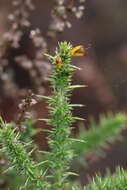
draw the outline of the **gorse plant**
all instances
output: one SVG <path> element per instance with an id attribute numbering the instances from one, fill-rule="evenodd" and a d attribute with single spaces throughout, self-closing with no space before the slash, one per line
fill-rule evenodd
<path id="1" fill-rule="evenodd" d="M 98 125 L 92 118 L 90 121 L 90 125 L 88 130 L 84 131 L 84 126 L 82 127 L 81 125 L 80 130 L 77 136 L 78 139 L 84 140 L 88 143 L 82 144 L 81 142 L 77 147 L 75 142 L 73 145 L 73 148 L 78 156 L 78 163 L 79 161 L 81 165 L 86 167 L 87 163 L 85 161 L 90 154 L 92 153 L 96 154 L 100 156 L 104 156 L 104 149 L 106 150 L 109 145 L 109 144 L 113 143 L 117 140 L 122 140 L 122 135 L 119 133 L 125 128 L 126 116 L 126 115 L 122 113 L 119 113 L 115 115 L 109 112 L 107 116 L 102 115 L 101 114 Z M 75 162 L 73 165 L 74 166 Z"/>
<path id="2" fill-rule="evenodd" d="M 37 165 L 33 163 L 30 157 L 30 155 L 32 152 L 27 153 L 26 149 L 30 146 L 30 143 L 25 144 L 21 143 L 20 139 L 20 135 L 15 133 L 16 128 L 13 129 L 13 126 L 10 125 L 3 122 L 2 118 L 0 118 L 1 120 L 1 124 L 2 128 L 0 133 L 2 140 L 3 147 L 2 151 L 6 153 L 8 157 L 8 158 L 12 165 L 9 169 L 16 168 L 18 172 L 20 172 L 21 175 L 25 174 L 27 178 L 25 186 L 27 186 L 29 180 L 34 183 L 38 185 L 36 186 L 43 187 L 43 181 L 40 180 L 38 174 L 41 172 L 37 173 L 36 172 Z"/>
<path id="3" fill-rule="evenodd" d="M 93 152 L 100 147 L 106 147 L 106 142 L 111 142 L 116 139 L 118 139 L 117 134 L 125 123 L 127 117 L 123 114 L 119 114 L 115 116 L 110 114 L 107 118 L 101 116 L 101 118 L 98 130 L 95 123 L 91 121 L 91 128 L 84 136 L 84 132 L 80 133 L 79 139 L 71 138 L 71 125 L 76 120 L 84 120 L 81 118 L 72 116 L 72 109 L 77 106 L 81 107 L 84 105 L 78 104 L 70 104 L 70 96 L 73 89 L 81 87 L 86 87 L 86 85 L 71 85 L 72 77 L 75 70 L 80 68 L 70 64 L 72 56 L 81 56 L 86 55 L 86 50 L 81 46 L 77 46 L 73 48 L 71 44 L 66 42 L 61 42 L 56 50 L 55 56 L 53 56 L 46 54 L 50 60 L 53 67 L 52 75 L 48 79 L 50 82 L 52 90 L 52 96 L 47 96 L 37 95 L 37 97 L 45 99 L 48 101 L 48 108 L 50 117 L 45 119 L 38 119 L 46 122 L 50 125 L 51 129 L 42 130 L 48 134 L 48 142 L 50 151 L 39 151 L 35 154 L 40 158 L 40 154 L 42 157 L 42 161 L 35 161 L 36 156 L 32 156 L 32 154 L 35 150 L 33 147 L 34 143 L 30 141 L 32 136 L 37 131 L 33 131 L 31 127 L 32 123 L 29 119 L 25 120 L 25 113 L 28 109 L 28 105 L 32 100 L 33 96 L 28 96 L 21 107 L 21 117 L 19 117 L 18 123 L 7 123 L 3 121 L 2 117 L 0 117 L 0 122 L 1 126 L 0 133 L 0 137 L 2 146 L 1 153 L 7 157 L 9 162 L 9 167 L 4 171 L 6 172 L 15 171 L 10 174 L 20 183 L 15 186 L 13 185 L 10 190 L 18 189 L 33 190 L 82 190 L 83 188 L 67 179 L 71 175 L 78 175 L 70 170 L 71 162 L 77 153 L 81 156 L 87 153 Z M 88 185 L 88 187 L 84 187 L 85 190 L 94 190 L 92 189 L 100 190 L 104 188 L 107 190 L 118 186 L 120 190 L 124 190 L 126 185 L 126 172 L 119 170 L 113 177 L 109 176 L 103 179 L 97 176 L 97 183 L 94 182 Z M 27 128 L 25 132 L 21 131 L 19 127 L 21 124 L 25 124 Z M 16 171 L 19 175 L 15 176 Z M 22 176 L 20 181 L 20 176 Z"/>
<path id="4" fill-rule="evenodd" d="M 51 11 L 51 21 L 46 32 L 42 38 L 40 29 L 31 30 L 32 26 L 28 19 L 30 11 L 35 9 L 32 0 L 11 0 L 14 7 L 13 13 L 9 15 L 10 27 L 1 40 L 0 47 L 0 71 L 1 75 L 0 77 L 2 89 L 0 96 L 5 98 L 10 97 L 15 101 L 17 97 L 23 94 L 24 96 L 28 93 L 27 97 L 19 104 L 19 113 L 15 122 L 6 123 L 0 115 L 0 149 L 0 189 L 9 190 L 19 190 L 23 189 L 28 190 L 127 190 L 127 172 L 122 169 L 118 169 L 112 177 L 110 173 L 104 178 L 98 175 L 94 181 L 84 188 L 75 182 L 75 177 L 69 178 L 71 176 L 77 176 L 75 172 L 79 166 L 87 166 L 87 160 L 99 151 L 108 147 L 110 143 L 121 139 L 120 131 L 125 127 L 126 115 L 122 113 L 114 115 L 110 113 L 107 117 L 101 116 L 98 124 L 91 120 L 89 130 L 85 131 L 83 126 L 76 138 L 71 135 L 72 123 L 76 120 L 84 120 L 78 117 L 73 117 L 72 112 L 73 108 L 77 106 L 82 108 L 83 104 L 70 104 L 70 97 L 73 89 L 87 86 L 83 85 L 73 85 L 71 84 L 74 71 L 79 68 L 71 64 L 71 56 L 85 56 L 87 52 L 82 45 L 74 47 L 69 43 L 65 42 L 61 42 L 55 52 L 55 56 L 48 55 L 46 51 L 52 47 L 57 39 L 59 33 L 63 32 L 66 27 L 71 28 L 70 16 L 75 14 L 76 18 L 82 18 L 84 11 L 85 0 L 70 1 L 64 0 L 54 0 L 54 5 Z M 44 121 L 51 127 L 48 129 L 39 129 L 33 128 L 34 121 L 29 112 L 30 106 L 36 103 L 35 96 L 44 99 L 48 102 L 49 117 L 45 119 L 41 118 L 40 121 Z M 42 130 L 46 133 L 49 147 L 49 151 L 39 151 L 33 140 L 33 136 Z M 51 77 L 47 79 L 51 83 L 52 96 L 44 96 L 44 87 L 45 79 L 51 70 L 51 66 L 53 67 Z M 27 39 L 32 45 L 31 51 L 27 51 Z M 34 93 L 38 93 L 42 92 L 41 95 L 34 95 L 31 91 L 27 92 L 27 88 L 31 88 Z M 51 65 L 45 60 L 46 56 L 50 59 Z M 22 43 L 26 37 L 26 45 Z M 50 44 L 46 42 L 50 38 Z"/>
<path id="5" fill-rule="evenodd" d="M 45 121 L 52 126 L 52 130 L 45 130 L 49 133 L 48 140 L 49 146 L 51 150 L 50 152 L 45 152 L 46 158 L 42 163 L 36 163 L 31 160 L 30 156 L 32 152 L 27 152 L 27 148 L 32 143 L 25 143 L 21 142 L 20 135 L 19 133 L 15 133 L 18 129 L 11 124 L 7 124 L 1 119 L 1 129 L 0 134 L 3 148 L 2 151 L 6 153 L 12 165 L 10 169 L 15 168 L 22 174 L 26 174 L 26 181 L 24 187 L 25 188 L 29 187 L 42 190 L 40 189 L 48 190 L 52 189 L 59 190 L 63 190 L 67 182 L 68 182 L 67 177 L 70 175 L 77 175 L 69 171 L 69 166 L 70 162 L 73 158 L 74 154 L 71 146 L 74 141 L 80 141 L 76 139 L 70 137 L 71 129 L 71 125 L 76 119 L 81 120 L 83 119 L 77 117 L 73 117 L 71 111 L 74 106 L 83 106 L 79 105 L 70 104 L 70 94 L 73 89 L 81 87 L 85 87 L 85 85 L 71 85 L 71 80 L 73 73 L 77 67 L 70 64 L 71 57 L 78 54 L 83 55 L 85 54 L 85 49 L 81 46 L 77 46 L 77 48 L 72 48 L 71 43 L 64 42 L 59 44 L 59 49 L 56 50 L 56 54 L 54 57 L 47 55 L 51 60 L 53 65 L 53 69 L 52 76 L 48 79 L 51 83 L 52 91 L 52 96 L 40 96 L 43 98 L 48 99 L 51 118 L 47 119 L 39 119 Z M 81 141 L 83 143 L 85 141 Z"/>
<path id="6" fill-rule="evenodd" d="M 119 168 L 115 171 L 117 172 L 111 176 L 112 175 L 108 172 L 106 176 L 103 179 L 100 175 L 96 175 L 96 179 L 92 180 L 94 181 L 92 182 L 86 187 L 85 186 L 83 190 L 127 190 L 127 172 L 124 170 Z"/>
<path id="7" fill-rule="evenodd" d="M 53 67 L 53 73 L 50 79 L 52 90 L 53 88 L 53 95 L 50 97 L 46 97 L 42 96 L 42 98 L 44 98 L 48 99 L 49 105 L 50 114 L 52 118 L 50 119 L 41 119 L 39 120 L 44 120 L 49 124 L 52 126 L 52 130 L 48 131 L 49 134 L 48 139 L 49 147 L 50 147 L 52 151 L 47 153 L 48 158 L 49 162 L 50 172 L 51 178 L 53 182 L 52 187 L 54 189 L 59 189 L 59 188 L 63 189 L 67 180 L 66 180 L 68 176 L 73 174 L 70 172 L 68 172 L 68 167 L 69 169 L 70 162 L 73 158 L 73 151 L 70 146 L 76 139 L 69 138 L 71 131 L 70 125 L 75 121 L 75 119 L 83 120 L 82 119 L 77 117 L 73 117 L 71 111 L 73 106 L 76 106 L 71 104 L 70 103 L 70 95 L 71 91 L 75 88 L 81 87 L 85 87 L 82 85 L 73 86 L 72 87 L 71 82 L 72 75 L 76 67 L 70 64 L 71 57 L 73 56 L 72 52 L 73 52 L 71 44 L 66 42 L 64 42 L 59 44 L 59 49 L 56 50 L 56 56 L 54 57 L 49 56 L 49 57 L 52 61 Z M 82 55 L 84 50 L 84 49 L 80 47 L 79 47 L 78 51 L 82 51 Z M 53 172 L 53 176 L 51 175 Z"/>

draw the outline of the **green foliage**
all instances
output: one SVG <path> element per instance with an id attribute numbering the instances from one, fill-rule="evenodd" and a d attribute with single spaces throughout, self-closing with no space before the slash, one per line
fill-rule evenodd
<path id="1" fill-rule="evenodd" d="M 69 43 L 65 42 L 59 44 L 59 49 L 56 50 L 56 56 L 52 58 L 53 69 L 53 73 L 50 79 L 51 85 L 53 92 L 51 97 L 41 97 L 48 99 L 49 108 L 51 119 L 42 119 L 52 126 L 52 130 L 48 131 L 49 134 L 48 139 L 49 146 L 52 152 L 48 152 L 47 155 L 49 162 L 50 174 L 52 181 L 52 188 L 55 189 L 62 188 L 62 190 L 67 182 L 67 177 L 70 175 L 76 175 L 71 172 L 68 172 L 69 166 L 71 161 L 73 157 L 73 150 L 71 149 L 71 145 L 74 139 L 72 139 L 69 137 L 71 133 L 71 125 L 73 121 L 74 123 L 74 119 L 71 112 L 72 108 L 71 104 L 69 104 L 69 99 L 71 91 L 77 86 L 71 86 L 71 80 L 73 72 L 76 69 L 70 63 L 71 53 L 72 47 Z M 61 63 L 60 66 L 57 62 L 58 56 Z"/>
<path id="2" fill-rule="evenodd" d="M 116 172 L 113 175 L 108 171 L 105 177 L 103 179 L 100 175 L 96 175 L 96 177 L 87 185 L 88 186 L 80 187 L 76 185 L 74 185 L 70 187 L 68 185 L 68 190 L 127 190 L 127 171 L 123 170 L 125 169 L 118 168 Z"/>
<path id="3" fill-rule="evenodd" d="M 95 180 L 92 181 L 94 182 L 92 182 L 86 187 L 84 187 L 84 190 L 127 190 L 127 172 L 124 170 L 119 168 L 113 176 L 109 175 L 111 174 L 106 174 L 108 175 L 104 178 L 100 177 L 102 176 L 97 175 Z"/>
<path id="4" fill-rule="evenodd" d="M 22 142 L 30 142 L 31 141 L 33 136 L 37 134 L 40 129 L 36 130 L 38 129 L 33 128 L 33 127 L 35 123 L 35 121 L 31 118 L 28 119 L 23 122 L 22 123 L 24 127 L 25 125 L 25 128 L 23 132 L 21 134 L 21 138 L 20 138 Z"/>
<path id="5" fill-rule="evenodd" d="M 73 147 L 78 157 L 77 159 L 81 162 L 80 163 L 84 164 L 85 162 L 84 158 L 90 153 L 99 153 L 101 149 L 101 154 L 98 155 L 103 155 L 102 153 L 102 149 L 104 149 L 109 146 L 109 143 L 112 143 L 116 141 L 117 140 L 121 140 L 122 138 L 121 133 L 120 135 L 121 130 L 125 128 L 125 123 L 127 119 L 125 114 L 121 113 L 114 115 L 111 113 L 110 113 L 106 116 L 102 115 L 100 116 L 100 120 L 98 124 L 92 119 L 91 118 L 89 127 L 90 126 L 89 130 L 85 130 L 84 127 L 81 127 L 78 135 L 78 139 L 87 141 L 83 144 L 84 143 L 74 144 Z"/>
<path id="6" fill-rule="evenodd" d="M 14 168 L 10 170 L 7 169 L 8 167 L 8 163 L 7 161 L 8 157 L 4 155 L 4 157 L 2 152 L 1 152 L 0 158 L 5 162 L 0 168 L 0 178 L 3 184 L 5 184 L 4 187 L 5 190 L 9 185 L 10 189 L 10 190 L 14 190 L 18 189 L 18 187 L 25 183 L 25 176 L 23 175 L 17 175 L 17 172 L 15 168 Z M 31 143 L 30 148 L 28 148 L 31 152 L 31 148 L 33 148 L 34 152 L 34 155 L 38 156 L 37 155 L 37 151 L 35 151 L 35 148 L 38 146 L 33 142 L 32 141 L 32 137 L 41 129 L 37 129 L 33 128 L 33 126 L 35 122 L 32 118 L 28 118 L 22 122 L 22 126 L 24 126 L 25 127 L 23 131 L 21 132 L 20 130 L 20 141 L 24 143 L 32 142 Z M 15 128 L 17 123 L 10 123 L 9 125 L 13 128 Z M 7 172 L 5 173 L 2 171 L 6 171 L 7 170 Z M 19 127 L 16 129 L 19 130 Z M 11 179 L 13 178 L 14 180 Z M 32 152 L 31 153 L 32 155 Z"/>
<path id="7" fill-rule="evenodd" d="M 73 151 L 71 148 L 72 143 L 77 140 L 69 137 L 71 133 L 71 127 L 72 122 L 77 119 L 82 119 L 77 117 L 73 117 L 71 112 L 73 105 L 70 104 L 70 94 L 73 89 L 81 87 L 80 85 L 74 86 L 71 85 L 71 81 L 72 75 L 76 67 L 70 64 L 72 47 L 70 43 L 64 42 L 59 44 L 59 49 L 56 50 L 56 55 L 53 57 L 48 55 L 52 62 L 53 66 L 53 72 L 49 80 L 51 83 L 52 93 L 52 97 L 41 97 L 48 99 L 50 115 L 52 117 L 48 119 L 39 119 L 44 120 L 52 126 L 52 130 L 47 130 L 48 134 L 48 141 L 51 152 L 45 152 L 46 158 L 43 162 L 37 164 L 32 160 L 30 156 L 32 151 L 30 153 L 26 147 L 32 143 L 22 143 L 21 140 L 27 141 L 33 134 L 33 130 L 27 130 L 23 138 L 17 133 L 18 129 L 11 124 L 5 124 L 1 117 L 1 122 L 2 128 L 0 132 L 1 138 L 2 140 L 3 152 L 6 152 L 8 158 L 12 165 L 11 169 L 15 168 L 21 174 L 26 176 L 26 182 L 23 188 L 29 189 L 30 185 L 34 185 L 37 190 L 44 188 L 45 190 L 60 189 L 64 189 L 68 181 L 67 179 L 69 175 L 77 175 L 74 173 L 69 171 L 70 162 L 73 158 Z M 41 167 L 41 170 L 37 169 Z M 28 120 L 28 124 L 30 123 Z M 44 170 L 46 167 L 46 171 Z"/>
<path id="8" fill-rule="evenodd" d="M 43 172 L 38 170 L 38 164 L 34 163 L 30 157 L 32 151 L 28 153 L 27 150 L 27 148 L 29 148 L 32 142 L 27 143 L 25 144 L 21 143 L 19 133 L 16 133 L 17 128 L 12 128 L 14 127 L 10 124 L 6 124 L 0 117 L 1 125 L 1 127 L 0 136 L 2 140 L 3 149 L 2 150 L 7 156 L 12 165 L 8 170 L 15 168 L 19 174 L 26 175 L 27 177 L 26 183 L 25 184 L 25 188 L 30 180 L 31 184 L 36 184 L 39 190 L 40 189 L 43 187 L 43 182 L 44 181 L 40 180 Z"/>
<path id="9" fill-rule="evenodd" d="M 45 119 L 41 118 L 40 120 L 47 122 L 53 128 L 44 131 L 48 134 L 48 142 L 50 151 L 42 151 L 43 158 L 41 163 L 39 158 L 36 162 L 32 159 L 33 145 L 34 144 L 31 140 L 32 136 L 38 131 L 32 129 L 33 121 L 32 119 L 24 120 L 21 123 L 27 127 L 22 134 L 14 122 L 8 124 L 0 118 L 1 129 L 0 130 L 0 138 L 2 142 L 2 147 L 1 151 L 8 159 L 11 166 L 5 171 L 10 173 L 10 177 L 14 176 L 14 180 L 18 181 L 14 184 L 10 185 L 10 190 L 22 189 L 29 190 L 83 190 L 79 185 L 69 182 L 68 177 L 71 175 L 77 176 L 77 174 L 71 171 L 70 165 L 76 153 L 81 159 L 83 155 L 87 156 L 90 152 L 97 152 L 101 148 L 105 148 L 108 144 L 113 142 L 121 137 L 118 133 L 123 129 L 126 119 L 125 114 L 116 114 L 114 117 L 111 113 L 107 117 L 101 116 L 99 124 L 96 124 L 92 119 L 91 122 L 89 131 L 80 130 L 79 139 L 71 138 L 71 125 L 76 120 L 84 120 L 81 118 L 72 116 L 72 112 L 73 107 L 77 106 L 81 107 L 83 105 L 74 104 L 70 104 L 70 96 L 73 89 L 86 86 L 82 85 L 71 85 L 71 82 L 73 73 L 77 67 L 70 65 L 72 48 L 71 44 L 66 42 L 60 43 L 55 56 L 47 55 L 51 61 L 53 68 L 52 76 L 48 79 L 51 84 L 52 93 L 51 97 L 38 95 L 38 97 L 44 98 L 48 101 L 49 117 Z M 126 172 L 119 169 L 112 177 L 107 175 L 104 179 L 98 176 L 96 178 L 96 183 L 95 181 L 83 189 L 86 190 L 107 190 L 111 189 L 126 190 Z M 25 185 L 21 187 L 21 183 Z"/>

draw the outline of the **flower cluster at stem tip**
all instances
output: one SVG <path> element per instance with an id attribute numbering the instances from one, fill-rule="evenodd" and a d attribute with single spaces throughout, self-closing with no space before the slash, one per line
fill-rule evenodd
<path id="1" fill-rule="evenodd" d="M 64 42 L 59 45 L 61 49 L 60 53 L 61 51 L 60 55 L 59 53 L 56 49 L 56 56 L 53 63 L 53 65 L 55 61 L 55 65 L 56 64 L 58 68 L 60 68 L 64 66 L 65 66 L 65 62 L 64 61 L 66 60 L 66 59 L 68 55 L 68 61 L 66 61 L 66 63 L 69 63 L 71 57 L 74 56 L 86 56 L 87 52 L 85 48 L 83 47 L 85 46 L 80 45 L 73 47 L 72 48 L 71 44 L 68 44 L 68 49 L 67 46 L 67 42 Z M 62 52 L 62 48 L 63 50 L 65 52 Z"/>

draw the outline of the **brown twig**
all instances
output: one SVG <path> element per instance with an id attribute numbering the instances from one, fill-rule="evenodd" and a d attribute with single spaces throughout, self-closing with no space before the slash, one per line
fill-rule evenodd
<path id="1" fill-rule="evenodd" d="M 19 108 L 21 109 L 19 115 L 19 117 L 16 123 L 16 124 L 19 128 L 21 124 L 24 119 L 25 114 L 28 110 L 31 105 L 33 105 L 33 102 L 34 98 L 33 100 L 34 94 L 30 91 L 28 91 L 28 95 L 27 95 L 26 99 L 23 100 L 21 104 L 19 104 Z"/>

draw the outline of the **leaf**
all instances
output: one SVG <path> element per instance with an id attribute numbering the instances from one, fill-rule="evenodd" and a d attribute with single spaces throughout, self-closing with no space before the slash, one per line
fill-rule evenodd
<path id="1" fill-rule="evenodd" d="M 48 160 L 44 160 L 46 161 L 43 161 L 37 164 L 35 164 L 33 168 L 39 167 L 40 166 L 50 161 Z"/>
<path id="2" fill-rule="evenodd" d="M 81 104 L 70 104 L 69 107 L 85 107 L 85 105 Z"/>
<path id="3" fill-rule="evenodd" d="M 77 120 L 82 120 L 80 121 L 85 120 L 87 120 L 79 117 L 72 117 L 72 119 Z"/>
<path id="4" fill-rule="evenodd" d="M 68 176 L 72 175 L 75 176 L 79 176 L 77 173 L 73 172 L 68 172 L 64 174 L 64 176 Z"/>
<path id="5" fill-rule="evenodd" d="M 71 141 L 79 142 L 84 143 L 86 143 L 86 141 L 81 139 L 70 138 Z"/>
<path id="6" fill-rule="evenodd" d="M 48 96 L 39 95 L 35 95 L 39 98 L 45 99 L 52 100 L 52 98 Z"/>
<path id="7" fill-rule="evenodd" d="M 88 87 L 88 85 L 71 85 L 67 87 L 69 88 L 67 89 L 70 89 L 81 88 Z"/>

